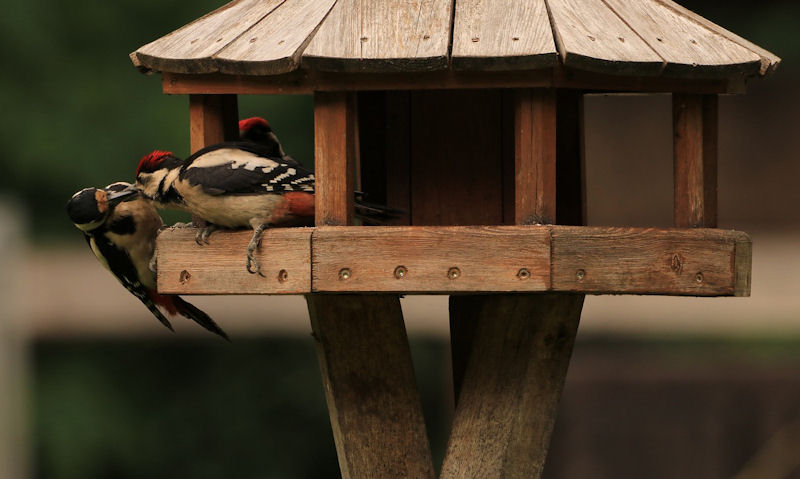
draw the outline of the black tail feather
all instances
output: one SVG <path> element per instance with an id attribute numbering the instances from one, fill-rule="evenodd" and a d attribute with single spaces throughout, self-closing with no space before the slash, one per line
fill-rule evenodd
<path id="1" fill-rule="evenodd" d="M 174 329 L 170 322 L 161 312 L 153 302 L 149 301 L 142 301 L 146 306 L 151 313 L 167 328 L 174 333 Z"/>
<path id="2" fill-rule="evenodd" d="M 229 336 L 215 323 L 213 319 L 204 312 L 190 303 L 175 295 L 174 299 L 174 303 L 177 309 L 178 313 L 187 318 L 191 319 L 207 330 L 220 336 L 229 342 L 230 340 Z"/>

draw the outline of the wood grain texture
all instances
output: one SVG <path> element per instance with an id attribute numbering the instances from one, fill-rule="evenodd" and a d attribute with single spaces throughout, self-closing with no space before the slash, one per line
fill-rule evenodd
<path id="1" fill-rule="evenodd" d="M 347 92 L 318 92 L 314 96 L 316 202 L 316 225 L 349 225 L 353 223 L 354 169 L 356 138 L 355 129 L 357 125 L 355 95 Z"/>
<path id="2" fill-rule="evenodd" d="M 436 294 L 523 291 L 545 291 L 599 294 L 648 294 L 698 296 L 749 295 L 752 251 L 749 237 L 742 232 L 701 228 L 687 229 L 545 226 L 413 227 L 359 227 L 275 228 L 267 232 L 257 256 L 266 269 L 264 278 L 247 274 L 244 267 L 244 251 L 251 235 L 249 231 L 213 233 L 209 247 L 194 244 L 194 229 L 165 230 L 158 239 L 159 292 L 181 294 L 296 294 L 310 291 L 363 293 L 386 292 Z M 290 274 L 285 284 L 275 284 L 282 268 Z M 518 276 L 520 268 L 526 268 L 531 275 L 525 279 Z M 394 276 L 398 265 L 406 268 L 400 279 Z M 454 267 L 459 269 L 456 279 L 449 277 L 448 272 Z M 344 268 L 349 269 L 347 278 L 339 278 Z M 192 276 L 180 281 L 184 269 Z"/>
<path id="3" fill-rule="evenodd" d="M 568 68 L 557 67 L 552 70 L 531 70 L 504 72 L 450 71 L 381 74 L 377 73 L 341 73 L 298 71 L 275 76 L 229 75 L 216 74 L 198 75 L 173 74 L 168 72 L 162 74 L 162 91 L 166 94 L 310 94 L 316 91 L 416 90 L 518 88 L 552 87 L 615 92 L 680 92 L 713 94 L 720 93 L 745 93 L 745 84 L 742 78 L 726 79 L 689 79 L 635 76 L 630 77 L 582 71 Z"/>
<path id="4" fill-rule="evenodd" d="M 657 75 L 662 71 L 663 59 L 651 48 L 601 0 L 547 0 L 558 49 L 564 65 L 586 70 L 623 75 Z"/>
<path id="5" fill-rule="evenodd" d="M 549 235 L 547 230 L 539 228 L 522 229 L 502 226 L 486 227 L 383 227 L 357 228 L 317 228 L 313 239 L 312 262 L 314 291 L 337 292 L 355 291 L 404 292 L 533 291 L 547 290 L 549 284 Z M 343 277 L 343 271 L 347 271 L 347 278 Z M 527 273 L 519 274 L 523 268 Z"/>
<path id="6" fill-rule="evenodd" d="M 311 40 L 315 32 L 336 1 L 332 0 L 292 0 L 284 2 L 268 15 L 259 20 L 245 32 L 214 55 L 216 69 L 224 73 L 258 75 L 272 75 L 292 71 L 299 67 L 301 53 Z"/>
<path id="7" fill-rule="evenodd" d="M 574 342 L 583 302 L 583 295 L 555 294 L 533 295 L 496 295 L 483 297 L 478 314 L 477 330 L 459 399 L 440 478 L 478 477 L 483 478 L 537 478 L 541 475 Z"/>
<path id="8" fill-rule="evenodd" d="M 736 293 L 737 267 L 747 268 L 745 258 L 736 258 L 736 244 L 749 241 L 744 233 L 710 229 L 666 230 L 634 228 L 558 227 L 552 229 L 552 288 L 557 291 L 570 291 L 600 294 L 610 293 L 703 296 L 731 296 Z"/>
<path id="9" fill-rule="evenodd" d="M 676 227 L 705 227 L 714 228 L 717 224 L 717 176 L 718 100 L 716 95 L 699 95 L 673 94 L 673 147 L 674 169 L 674 223 Z"/>
<path id="10" fill-rule="evenodd" d="M 499 70 L 518 69 L 534 69 L 554 66 L 559 61 L 544 0 L 525 1 L 507 0 L 458 0 L 455 5 L 455 14 L 453 31 L 452 64 L 455 69 Z"/>
<path id="11" fill-rule="evenodd" d="M 223 94 L 221 95 L 190 95 L 189 101 L 190 129 L 190 150 L 194 152 L 208 145 L 238 139 L 238 104 L 236 95 Z"/>
<path id="12" fill-rule="evenodd" d="M 502 91 L 470 90 L 466 91 L 411 91 L 410 128 L 411 157 L 410 196 L 413 225 L 489 225 L 502 223 Z"/>
<path id="13" fill-rule="evenodd" d="M 219 231 L 210 236 L 208 245 L 198 246 L 194 239 L 196 230 L 192 228 L 168 228 L 160 233 L 157 242 L 158 289 L 160 293 L 183 294 L 300 294 L 311 292 L 311 273 L 310 254 L 312 228 L 278 228 L 265 231 L 256 254 L 263 276 L 248 273 L 245 266 L 246 248 L 254 232 L 247 230 L 227 232 Z"/>
<path id="14" fill-rule="evenodd" d="M 514 215 L 516 224 L 552 224 L 556 221 L 556 90 L 538 89 L 531 90 L 518 90 L 515 99 L 514 147 L 515 169 L 515 211 Z"/>
<path id="15" fill-rule="evenodd" d="M 722 76 L 738 73 L 749 75 L 757 74 L 761 66 L 761 59 L 757 54 L 703 26 L 655 0 L 646 0 L 633 2 L 628 0 L 602 0 L 618 15 L 666 62 L 664 73 L 668 75 L 679 74 L 718 75 Z"/>
<path id="16" fill-rule="evenodd" d="M 733 33 L 676 3 L 670 0 L 654 0 L 658 3 L 672 9 L 680 15 L 692 20 L 727 39 L 732 42 L 736 43 L 753 52 L 761 57 L 761 67 L 759 73 L 765 75 L 775 70 L 781 61 L 781 58 L 774 54 Z"/>
<path id="17" fill-rule="evenodd" d="M 396 295 L 315 295 L 307 295 L 309 310 L 341 472 L 343 478 L 434 478 L 434 473 L 428 441 L 399 299 Z"/>
<path id="18" fill-rule="evenodd" d="M 442 69 L 447 66 L 451 24 L 452 0 L 387 0 L 379 2 L 366 2 L 359 0 L 339 0 L 303 54 L 302 63 L 310 68 L 334 71 L 417 71 Z"/>
<path id="19" fill-rule="evenodd" d="M 213 55 L 237 38 L 283 3 L 286 0 L 235 0 L 220 8 L 176 30 L 171 33 L 137 49 L 132 55 L 141 64 L 153 70 L 181 73 L 206 73 L 217 71 Z"/>

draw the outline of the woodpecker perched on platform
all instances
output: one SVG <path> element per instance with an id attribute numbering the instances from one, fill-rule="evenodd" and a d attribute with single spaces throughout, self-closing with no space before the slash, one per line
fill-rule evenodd
<path id="1" fill-rule="evenodd" d="M 298 164 L 288 164 L 279 157 L 272 155 L 269 147 L 251 142 L 230 142 L 205 147 L 182 161 L 169 152 L 155 151 L 141 158 L 137 171 L 137 186 L 160 207 L 189 211 L 209 223 L 196 234 L 198 244 L 207 243 L 208 236 L 218 228 L 253 228 L 254 234 L 247 248 L 246 267 L 250 273 L 259 273 L 259 266 L 253 255 L 264 230 L 271 227 L 313 225 L 315 211 L 314 206 L 315 176 Z M 366 203 L 357 198 L 355 202 L 357 216 L 367 223 L 377 224 L 397 214 L 384 207 Z"/>
<path id="2" fill-rule="evenodd" d="M 154 252 L 156 235 L 164 223 L 151 203 L 141 196 L 140 192 L 129 183 L 117 182 L 102 189 L 86 188 L 76 193 L 67 204 L 68 215 L 77 228 L 83 232 L 90 247 L 97 258 L 120 282 L 131 293 L 138 298 L 163 325 L 173 331 L 172 325 L 159 308 L 171 315 L 179 314 L 196 322 L 204 328 L 227 339 L 227 334 L 204 312 L 176 295 L 160 294 L 156 291 L 156 274 L 149 268 Z"/>
<path id="3" fill-rule="evenodd" d="M 240 140 L 252 142 L 260 144 L 267 148 L 265 150 L 270 157 L 277 157 L 282 158 L 283 162 L 292 166 L 296 166 L 297 162 L 292 157 L 285 153 L 281 144 L 267 120 L 261 117 L 253 117 L 240 120 L 238 124 Z"/>

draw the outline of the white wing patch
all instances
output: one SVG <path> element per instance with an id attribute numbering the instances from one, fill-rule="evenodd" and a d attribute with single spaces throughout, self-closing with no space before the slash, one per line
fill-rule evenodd
<path id="1" fill-rule="evenodd" d="M 227 166 L 233 169 L 242 168 L 251 171 L 261 169 L 264 173 L 268 173 L 278 167 L 279 163 L 273 160 L 243 150 L 228 148 L 224 148 L 206 153 L 195 159 L 188 168 L 207 168 L 223 166 Z"/>

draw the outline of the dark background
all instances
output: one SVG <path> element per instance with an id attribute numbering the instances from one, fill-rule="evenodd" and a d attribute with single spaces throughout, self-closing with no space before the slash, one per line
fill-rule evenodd
<path id="1" fill-rule="evenodd" d="M 28 388 L 33 478 L 77 478 L 336 477 L 338 469 L 314 348 L 309 336 L 275 328 L 236 337 L 232 344 L 195 336 L 105 338 L 53 333 L 33 333 Z M 670 477 L 721 478 L 756 470 L 754 477 L 800 477 L 794 451 L 800 451 L 800 333 L 798 311 L 779 302 L 797 293 L 780 296 L 772 308 L 753 315 L 752 324 L 774 317 L 782 325 L 755 335 L 727 334 L 724 327 L 712 334 L 624 333 L 589 317 L 577 340 L 546 476 L 575 478 Z M 21 212 L 28 259 L 63 250 L 91 256 L 63 213 L 66 200 L 80 188 L 131 179 L 140 156 L 156 148 L 188 155 L 188 98 L 161 94 L 159 76 L 143 77 L 131 66 L 127 53 L 221 5 L 217 2 L 96 1 L 54 2 L 31 0 L 6 9 L 0 19 L 3 52 L 0 198 Z M 797 238 L 800 233 L 798 135 L 800 41 L 796 31 L 800 8 L 797 2 L 693 1 L 682 4 L 784 58 L 781 67 L 768 79 L 750 81 L 747 96 L 724 96 L 720 102 L 720 226 L 752 232 L 755 238 Z M 671 218 L 670 104 L 668 96 L 592 97 L 586 102 L 589 224 L 669 225 Z M 435 457 L 441 462 L 451 412 L 447 336 L 408 328 Z M 312 99 L 306 96 L 268 97 L 241 96 L 240 115 L 267 115 L 288 151 L 302 163 L 313 164 Z M 775 281 L 800 286 L 795 272 L 779 266 L 797 263 L 800 249 L 788 248 L 794 255 L 773 260 Z M 63 316 L 79 316 L 97 300 L 88 289 L 78 304 L 62 308 Z M 139 323 L 152 320 L 132 302 L 107 320 L 131 316 Z M 58 294 L 56 287 L 19 300 L 30 304 Z M 775 473 L 762 468 L 761 464 L 789 464 Z M 61 317 L 52 313 L 48 324 L 61 324 Z M 687 325 L 702 317 L 675 318 Z M 763 249 L 753 263 L 770 256 Z"/>

